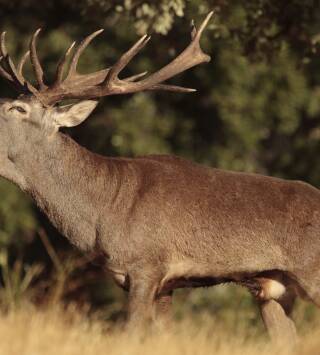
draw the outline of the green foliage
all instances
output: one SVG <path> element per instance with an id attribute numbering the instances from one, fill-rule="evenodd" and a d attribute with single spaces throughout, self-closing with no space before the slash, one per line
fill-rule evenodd
<path id="1" fill-rule="evenodd" d="M 171 150 L 167 140 L 172 131 L 174 123 L 174 116 L 169 113 L 164 113 L 160 114 L 157 110 L 155 103 L 150 97 L 143 94 L 137 94 L 128 100 L 124 105 L 119 108 L 114 108 L 110 110 L 110 114 L 114 121 L 114 123 L 117 128 L 111 140 L 112 145 L 118 150 L 120 155 L 139 155 L 156 153 L 161 154 L 169 153 Z"/>
<path id="2" fill-rule="evenodd" d="M 32 210 L 33 210 L 33 206 L 31 202 L 17 187 L 6 181 L 2 180 L 0 184 L 0 193 L 1 197 L 0 210 L 0 248 L 5 247 L 13 242 L 19 243 L 19 244 L 23 243 L 23 236 L 27 236 L 33 233 L 34 229 L 36 228 L 37 222 Z"/>
<path id="3" fill-rule="evenodd" d="M 273 61 L 269 64 L 257 62 L 252 63 L 245 57 L 240 54 L 236 56 L 228 50 L 221 50 L 219 57 L 220 72 L 224 74 L 223 81 L 220 86 L 220 90 L 213 90 L 212 99 L 225 126 L 225 134 L 227 138 L 225 145 L 218 148 L 219 165 L 223 167 L 249 171 L 262 171 L 266 170 L 264 157 L 269 153 L 270 147 L 263 146 L 275 129 L 278 135 L 289 137 L 300 127 L 301 113 L 310 106 L 310 101 L 315 101 L 314 95 L 319 95 L 309 88 L 304 75 L 296 66 L 296 61 L 285 47 Z M 270 153 L 274 152 L 272 148 Z"/>

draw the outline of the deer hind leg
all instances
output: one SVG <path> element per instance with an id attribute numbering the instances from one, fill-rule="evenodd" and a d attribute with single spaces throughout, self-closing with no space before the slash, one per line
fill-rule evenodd
<path id="1" fill-rule="evenodd" d="M 270 337 L 273 342 L 280 344 L 286 344 L 295 345 L 297 341 L 297 335 L 294 323 L 290 317 L 296 296 L 295 292 L 288 285 L 284 285 L 280 280 L 263 277 L 258 277 L 244 282 L 259 303 L 262 318 Z"/>
<path id="2" fill-rule="evenodd" d="M 297 344 L 297 335 L 296 328 L 293 321 L 286 314 L 284 309 L 278 301 L 272 299 L 270 300 L 260 302 L 260 309 L 261 315 L 270 337 L 272 341 L 278 344 L 293 345 Z"/>

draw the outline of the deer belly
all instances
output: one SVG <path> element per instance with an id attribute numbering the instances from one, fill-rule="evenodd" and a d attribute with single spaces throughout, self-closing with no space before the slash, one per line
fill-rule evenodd
<path id="1" fill-rule="evenodd" d="M 167 273 L 161 281 L 159 287 L 159 293 L 166 292 L 170 291 L 177 288 L 198 287 L 204 287 L 216 285 L 221 283 L 233 281 L 230 278 L 217 276 L 211 271 L 208 270 L 206 266 L 189 260 L 179 262 L 170 264 L 168 268 Z"/>

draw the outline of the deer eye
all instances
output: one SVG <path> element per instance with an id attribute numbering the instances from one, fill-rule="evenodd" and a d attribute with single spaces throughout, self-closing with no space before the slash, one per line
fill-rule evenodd
<path id="1" fill-rule="evenodd" d="M 20 106 L 12 106 L 9 110 L 9 111 L 16 110 L 21 113 L 27 113 L 27 111 L 23 108 Z"/>

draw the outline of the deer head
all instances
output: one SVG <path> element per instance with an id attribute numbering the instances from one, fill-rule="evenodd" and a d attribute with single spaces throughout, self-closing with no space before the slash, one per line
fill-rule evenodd
<path id="1" fill-rule="evenodd" d="M 36 44 L 40 29 L 35 32 L 30 42 L 29 49 L 22 57 L 17 67 L 13 62 L 6 49 L 5 31 L 2 33 L 0 43 L 0 75 L 18 91 L 19 95 L 17 99 L 1 99 L 0 104 L 0 133 L 1 137 L 0 150 L 0 158 L 4 167 L 4 160 L 8 162 L 17 151 L 24 149 L 24 143 L 34 137 L 38 138 L 51 137 L 58 132 L 59 127 L 70 127 L 78 125 L 86 119 L 95 107 L 100 97 L 130 93 L 148 90 L 164 90 L 176 92 L 193 92 L 193 89 L 164 84 L 162 83 L 168 79 L 198 64 L 209 61 L 210 57 L 202 51 L 199 43 L 201 35 L 213 13 L 210 13 L 203 22 L 198 30 L 194 26 L 191 36 L 191 42 L 184 51 L 168 64 L 158 71 L 146 77 L 146 72 L 125 78 L 118 77 L 122 71 L 139 51 L 149 42 L 150 36 L 144 35 L 111 67 L 86 75 L 78 73 L 77 64 L 82 53 L 91 41 L 104 30 L 99 30 L 86 37 L 77 47 L 73 42 L 61 59 L 57 66 L 53 83 L 49 86 L 44 78 L 44 73 L 37 54 Z M 36 85 L 34 85 L 23 76 L 23 67 L 29 57 L 31 61 L 36 79 Z M 58 103 L 66 99 L 74 99 L 79 101 L 75 104 L 66 106 L 58 106 Z M 66 71 L 67 62 L 71 63 Z"/>

